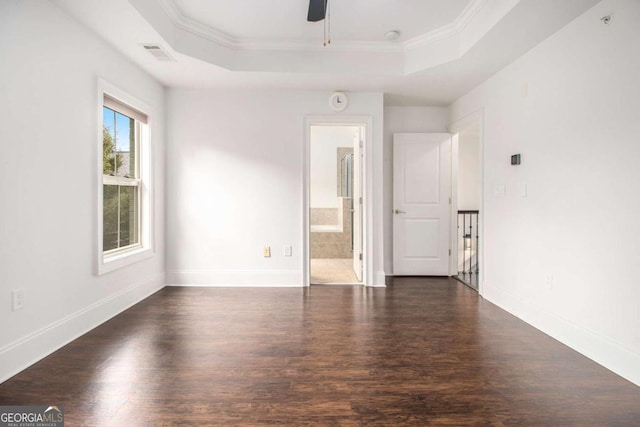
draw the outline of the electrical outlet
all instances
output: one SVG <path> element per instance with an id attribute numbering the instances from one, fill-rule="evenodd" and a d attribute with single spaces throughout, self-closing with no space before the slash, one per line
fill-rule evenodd
<path id="1" fill-rule="evenodd" d="M 24 289 L 20 288 L 21 289 L 16 289 L 12 291 L 13 303 L 13 311 L 16 311 L 24 308 Z"/>
<path id="2" fill-rule="evenodd" d="M 263 256 L 266 257 L 270 257 L 271 255 L 270 246 L 266 246 L 264 247 L 263 248 Z"/>
<path id="3" fill-rule="evenodd" d="M 291 257 L 292 255 L 292 246 L 290 245 L 286 245 L 284 248 L 284 255 L 288 257 Z"/>

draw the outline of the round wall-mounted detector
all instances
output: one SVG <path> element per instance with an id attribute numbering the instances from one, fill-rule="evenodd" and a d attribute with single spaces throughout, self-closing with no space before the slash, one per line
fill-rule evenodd
<path id="1" fill-rule="evenodd" d="M 398 40 L 400 36 L 400 32 L 395 30 L 390 31 L 386 32 L 384 36 L 386 40 L 390 41 L 394 41 Z"/>

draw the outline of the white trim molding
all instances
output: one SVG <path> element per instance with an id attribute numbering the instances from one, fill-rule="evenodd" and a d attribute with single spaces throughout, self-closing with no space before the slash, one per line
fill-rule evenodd
<path id="1" fill-rule="evenodd" d="M 167 286 L 185 286 L 208 287 L 303 287 L 302 270 L 167 270 Z"/>
<path id="2" fill-rule="evenodd" d="M 328 47 L 314 40 L 302 39 L 266 39 L 234 36 L 204 23 L 196 17 L 187 15 L 177 0 L 130 0 L 133 5 L 168 43 L 172 50 L 230 70 L 243 71 L 332 72 L 346 67 L 366 74 L 370 67 L 361 67 L 363 61 L 377 64 L 378 71 L 384 74 L 405 75 L 439 65 L 459 58 L 480 41 L 521 0 L 505 0 L 499 1 L 473 0 L 449 23 L 410 39 L 393 42 L 382 40 L 378 41 L 334 40 Z M 312 67 L 305 65 L 293 51 L 318 56 L 318 61 L 311 61 Z M 351 53 L 349 58 L 344 58 L 344 53 Z"/>
<path id="3" fill-rule="evenodd" d="M 478 151 L 479 149 L 480 175 L 479 224 L 479 238 L 478 265 L 479 269 L 478 282 L 478 291 L 479 295 L 484 296 L 484 287 L 485 267 L 484 269 L 485 242 L 486 238 L 484 225 L 485 221 L 485 199 L 484 195 L 485 187 L 485 153 L 484 126 L 484 108 L 482 108 L 450 124 L 448 128 L 449 132 L 453 135 L 457 135 L 461 130 L 468 127 L 474 123 L 478 124 L 479 128 Z M 452 189 L 452 225 L 451 229 L 452 237 L 452 249 L 457 254 L 458 249 L 457 244 L 457 230 L 455 227 L 454 215 L 457 220 L 457 208 L 458 204 L 457 195 L 457 188 Z M 455 147 L 452 147 L 452 173 L 455 165 L 456 179 L 451 181 L 457 186 L 457 180 L 458 166 L 457 162 L 458 146 L 456 138 Z M 455 164 L 453 158 L 454 148 L 456 157 Z M 450 266 L 451 272 L 453 274 L 453 261 Z M 454 269 L 457 270 L 457 264 Z"/>
<path id="4" fill-rule="evenodd" d="M 95 219 L 96 239 L 96 274 L 101 275 L 154 256 L 154 214 L 153 151 L 151 145 L 151 127 L 154 122 L 155 115 L 152 107 L 140 100 L 103 79 L 98 77 L 96 108 L 97 121 L 96 132 L 97 137 L 96 145 L 97 149 L 96 156 L 96 215 Z M 140 160 L 139 171 L 140 179 L 136 181 L 140 188 L 140 211 L 139 215 L 140 237 L 140 243 L 127 250 L 116 251 L 112 254 L 103 251 L 103 185 L 105 181 L 103 173 L 103 108 L 105 93 L 139 111 L 143 112 L 147 117 L 146 125 L 140 126 L 138 154 Z M 107 177 L 105 182 L 121 185 L 131 185 L 127 181 L 134 182 L 116 177 Z"/>
<path id="5" fill-rule="evenodd" d="M 25 369 L 122 312 L 160 290 L 164 287 L 165 274 L 158 274 L 152 278 L 136 283 L 117 293 L 104 298 L 90 305 L 0 348 L 0 384 Z"/>
<path id="6" fill-rule="evenodd" d="M 573 349 L 606 368 L 635 384 L 640 386 L 640 354 L 634 352 L 620 343 L 561 317 L 542 308 L 529 301 L 524 300 L 519 296 L 505 290 L 499 289 L 486 283 L 484 298 L 544 333 Z"/>
<path id="7" fill-rule="evenodd" d="M 302 217 L 303 229 L 301 246 L 303 250 L 303 286 L 310 286 L 310 232 L 309 228 L 310 220 L 309 216 L 310 198 L 310 130 L 312 125 L 334 125 L 338 126 L 351 125 L 364 127 L 364 144 L 362 150 L 363 156 L 362 173 L 363 181 L 362 185 L 363 191 L 363 272 L 362 284 L 366 286 L 372 286 L 376 283 L 373 271 L 373 213 L 374 209 L 373 200 L 373 117 L 368 115 L 348 115 L 338 114 L 334 115 L 305 115 L 303 123 L 304 142 L 303 147 L 303 196 Z"/>
<path id="8" fill-rule="evenodd" d="M 472 0 L 463 10 L 455 20 L 449 24 L 426 33 L 410 39 L 402 43 L 403 50 L 406 51 L 418 48 L 431 43 L 457 35 L 462 32 L 465 28 L 482 8 L 486 5 L 488 0 Z"/>
<path id="9" fill-rule="evenodd" d="M 376 271 L 374 276 L 373 287 L 386 287 L 386 275 L 384 271 Z"/>
<path id="10" fill-rule="evenodd" d="M 249 50 L 290 51 L 313 50 L 320 51 L 325 49 L 320 43 L 304 40 L 285 39 L 281 40 L 270 40 L 234 37 L 224 32 L 200 22 L 184 14 L 174 0 L 158 0 L 161 8 L 175 26 L 182 30 L 201 37 L 218 45 L 233 50 Z M 391 44 L 387 42 L 366 42 L 358 41 L 341 43 L 340 41 L 332 41 L 332 48 L 339 51 L 348 52 L 360 51 L 383 52 L 400 52 L 404 48 L 402 44 Z M 478 0 L 482 2 L 487 0 Z"/>
<path id="11" fill-rule="evenodd" d="M 203 23 L 192 17 L 186 15 L 175 0 L 159 0 L 158 2 L 164 12 L 175 26 L 180 29 L 232 50 L 282 50 L 286 51 L 315 50 L 327 50 L 322 45 L 314 41 L 289 39 L 271 40 L 235 37 L 225 32 Z M 339 40 L 332 41 L 332 49 L 337 51 L 350 52 L 358 51 L 365 52 L 400 52 L 422 47 L 427 44 L 436 42 L 443 39 L 456 36 L 462 32 L 483 8 L 498 8 L 499 5 L 489 4 L 488 0 L 472 0 L 452 22 L 448 24 L 402 42 L 392 43 L 385 41 L 373 41 L 369 42 L 357 41 L 340 42 Z M 518 0 L 511 0 L 506 8 L 502 4 L 501 9 L 510 10 Z"/>

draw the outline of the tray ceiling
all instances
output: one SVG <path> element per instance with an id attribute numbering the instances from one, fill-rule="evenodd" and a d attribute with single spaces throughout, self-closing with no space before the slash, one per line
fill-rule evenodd
<path id="1" fill-rule="evenodd" d="M 322 46 L 322 23 L 307 23 L 306 18 L 307 1 L 300 0 L 79 0 L 51 0 L 92 30 L 168 87 L 216 88 L 381 91 L 390 105 L 447 105 L 539 43 L 595 4 L 598 0 L 415 0 L 332 0 L 332 45 L 326 48 Z M 158 61 L 142 47 L 146 44 L 158 44 L 176 61 Z M 394 29 L 402 32 L 401 38 L 395 42 L 384 41 L 384 32 Z"/>

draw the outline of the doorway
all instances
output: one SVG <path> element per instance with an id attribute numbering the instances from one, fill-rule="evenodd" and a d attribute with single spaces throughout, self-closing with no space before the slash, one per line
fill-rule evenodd
<path id="1" fill-rule="evenodd" d="M 448 276 L 450 268 L 450 233 L 451 171 L 451 135 L 447 133 L 394 133 L 393 138 L 394 163 L 393 194 L 393 264 L 394 276 Z"/>
<path id="2" fill-rule="evenodd" d="M 454 277 L 468 286 L 475 290 L 479 290 L 481 234 L 481 207 L 482 193 L 480 120 L 472 120 L 459 127 L 453 139 L 453 166 L 455 178 L 453 185 L 455 199 L 453 216 L 454 226 L 454 238 L 452 256 Z"/>
<path id="3" fill-rule="evenodd" d="M 363 248 L 363 164 L 364 126 L 356 124 L 339 124 L 322 123 L 310 125 L 309 129 L 308 206 L 308 245 L 309 284 L 363 284 L 364 253 Z"/>

